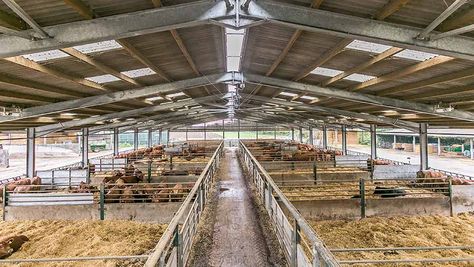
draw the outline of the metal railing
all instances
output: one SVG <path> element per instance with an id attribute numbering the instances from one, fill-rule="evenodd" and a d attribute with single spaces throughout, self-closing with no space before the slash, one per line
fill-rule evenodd
<path id="1" fill-rule="evenodd" d="M 160 240 L 145 264 L 146 267 L 158 266 L 163 267 L 180 267 L 185 266 L 191 251 L 191 246 L 203 211 L 209 195 L 212 182 L 222 155 L 224 145 L 222 141 L 206 166 L 174 217 L 163 234 Z"/>
<path id="2" fill-rule="evenodd" d="M 281 191 L 271 177 L 255 158 L 247 148 L 241 141 L 239 145 L 241 156 L 251 179 L 257 188 L 258 194 L 262 200 L 275 228 L 278 238 L 288 260 L 290 266 L 294 267 L 299 266 L 326 266 L 331 267 L 340 265 L 334 256 L 324 244 L 322 240 L 315 234 L 311 227 Z M 284 209 L 287 213 L 283 212 Z"/>

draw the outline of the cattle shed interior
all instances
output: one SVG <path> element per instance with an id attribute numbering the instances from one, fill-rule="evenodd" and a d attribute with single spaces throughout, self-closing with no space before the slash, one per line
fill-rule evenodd
<path id="1" fill-rule="evenodd" d="M 0 0 L 0 186 L 1 190 L 0 265 L 25 266 L 289 266 L 474 266 L 474 2 L 469 0 L 5 0 Z M 62 244 L 47 249 L 50 243 Z"/>

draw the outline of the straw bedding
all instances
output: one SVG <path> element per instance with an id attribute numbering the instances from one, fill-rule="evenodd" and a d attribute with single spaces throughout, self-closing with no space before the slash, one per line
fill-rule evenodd
<path id="1" fill-rule="evenodd" d="M 30 240 L 23 245 L 20 250 L 14 253 L 9 259 L 32 258 L 47 258 L 93 256 L 111 256 L 148 254 L 158 242 L 167 225 L 126 221 L 84 221 L 40 220 L 38 221 L 22 221 L 0 222 L 0 236 L 25 234 Z M 83 266 L 143 266 L 138 259 L 128 261 L 88 261 L 72 263 L 65 262 L 59 263 L 38 264 L 38 263 L 3 265 L 1 266 L 72 266 L 76 267 Z"/>
<path id="2" fill-rule="evenodd" d="M 400 217 L 387 218 L 375 217 L 352 221 L 339 220 L 321 221 L 309 221 L 312 226 L 329 248 L 359 248 L 392 247 L 435 246 L 474 246 L 474 214 L 462 214 L 454 217 L 434 216 Z M 339 260 L 346 259 L 393 259 L 459 257 L 465 258 L 474 257 L 474 249 L 469 250 L 448 250 L 426 251 L 402 251 L 334 253 Z M 465 263 L 450 263 L 388 264 L 380 266 L 474 266 L 473 262 Z"/>
<path id="3" fill-rule="evenodd" d="M 295 201 L 302 200 L 312 200 L 335 199 L 349 199 L 359 194 L 359 182 L 345 182 L 341 183 L 335 182 L 325 183 L 319 185 L 305 186 L 287 186 L 289 187 L 282 186 L 281 190 L 289 200 Z M 406 194 L 405 196 L 399 196 L 395 198 L 437 198 L 444 197 L 443 193 L 439 192 L 434 192 L 428 189 L 418 188 L 407 186 L 407 183 L 386 183 L 388 184 L 381 183 L 380 186 L 387 186 L 391 188 L 396 188 L 405 190 Z M 378 199 L 382 196 L 374 194 L 375 184 L 366 183 L 365 188 L 366 199 Z"/>

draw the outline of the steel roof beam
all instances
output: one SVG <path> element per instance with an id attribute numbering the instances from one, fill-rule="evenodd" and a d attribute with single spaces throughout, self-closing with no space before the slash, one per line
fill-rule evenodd
<path id="1" fill-rule="evenodd" d="M 320 10 L 268 0 L 259 0 L 250 2 L 247 14 L 240 14 L 244 17 L 247 16 L 271 21 L 276 24 L 283 25 L 297 29 L 328 34 L 346 38 L 351 38 L 405 48 L 471 60 L 474 60 L 474 39 L 462 36 L 453 36 L 429 42 L 415 39 L 423 29 L 415 27 L 391 23 Z"/>
<path id="2" fill-rule="evenodd" d="M 354 102 L 358 102 L 370 104 L 378 106 L 388 107 L 428 114 L 455 119 L 474 122 L 474 113 L 460 110 L 454 110 L 446 112 L 437 112 L 434 106 L 421 103 L 406 101 L 397 99 L 372 95 L 363 93 L 346 91 L 341 89 L 329 88 L 286 80 L 251 74 L 246 74 L 245 77 L 247 82 L 266 85 L 272 87 L 286 89 L 297 92 L 306 93 L 346 100 Z"/>
<path id="3" fill-rule="evenodd" d="M 66 111 L 90 107 L 107 104 L 138 98 L 145 97 L 178 90 L 184 90 L 190 88 L 197 87 L 209 84 L 231 81 L 234 77 L 234 75 L 230 73 L 226 73 L 222 74 L 217 74 L 195 78 L 168 83 L 121 91 L 95 96 L 87 97 L 79 99 L 65 101 L 52 104 L 24 109 L 19 116 L 0 116 L 0 122 L 20 120 L 21 119 L 39 116 L 53 113 Z"/>
<path id="4" fill-rule="evenodd" d="M 174 118 L 178 116 L 186 115 L 192 112 L 199 112 L 196 114 L 202 114 L 204 110 L 200 109 L 188 109 L 190 110 L 185 110 L 169 112 L 162 114 L 152 116 L 140 119 L 129 120 L 121 122 L 98 126 L 91 127 L 90 130 L 91 133 L 117 128 L 133 126 L 143 126 L 152 121 L 161 121 L 164 119 L 170 119 Z"/>
<path id="5" fill-rule="evenodd" d="M 310 105 L 299 103 L 291 102 L 280 100 L 259 96 L 252 96 L 252 100 L 267 103 L 271 103 L 284 106 L 291 107 L 298 109 L 321 112 L 348 117 L 352 118 L 361 119 L 381 124 L 385 124 L 392 125 L 396 127 L 404 128 L 412 131 L 418 129 L 418 124 L 416 123 L 401 120 L 367 114 L 342 110 L 319 106 Z M 246 96 L 246 94 L 241 94 L 242 96 Z"/>
<path id="6" fill-rule="evenodd" d="M 51 38 L 38 41 L 30 41 L 14 36 L 0 36 L 0 57 L 8 57 L 37 52 L 108 40 L 125 38 L 129 37 L 174 29 L 203 25 L 209 23 L 209 20 L 213 20 L 232 16 L 235 12 L 226 10 L 224 1 L 205 0 L 189 3 L 165 7 L 112 16 L 45 27 L 42 28 Z M 33 30 L 28 30 L 24 32 L 30 34 Z"/>
<path id="7" fill-rule="evenodd" d="M 427 39 L 430 33 L 439 25 L 444 21 L 452 14 L 461 7 L 461 6 L 470 1 L 471 0 L 456 0 L 455 2 L 451 4 L 448 8 L 427 26 L 417 37 L 419 39 Z"/>
<path id="8" fill-rule="evenodd" d="M 167 110 L 174 108 L 179 108 L 191 104 L 199 104 L 199 101 L 207 101 L 213 98 L 216 98 L 216 94 L 211 96 L 208 96 L 199 98 L 176 102 L 172 103 L 146 107 L 142 108 L 113 113 L 88 118 L 79 120 L 73 120 L 61 123 L 38 127 L 35 129 L 39 136 L 58 131 L 64 130 L 70 128 L 93 124 L 98 122 L 111 120 L 115 119 L 128 118 L 135 116 L 152 113 L 160 111 Z"/>

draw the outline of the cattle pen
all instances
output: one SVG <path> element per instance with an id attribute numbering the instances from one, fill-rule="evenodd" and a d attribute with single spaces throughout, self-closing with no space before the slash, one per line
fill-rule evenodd
<path id="1" fill-rule="evenodd" d="M 474 266 L 474 1 L 465 0 L 0 0 L 0 267 L 98 266 L 111 267 L 314 267 L 371 266 L 375 267 Z"/>

